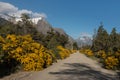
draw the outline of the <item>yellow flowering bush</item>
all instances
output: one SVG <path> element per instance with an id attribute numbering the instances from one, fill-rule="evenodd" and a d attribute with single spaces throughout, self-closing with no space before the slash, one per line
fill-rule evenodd
<path id="1" fill-rule="evenodd" d="M 120 50 L 118 50 L 115 54 L 115 56 L 119 61 L 118 65 L 119 63 L 118 68 L 119 70 L 120 68 Z"/>
<path id="2" fill-rule="evenodd" d="M 68 58 L 71 52 L 67 49 L 66 49 L 61 46 L 57 46 L 57 49 L 60 50 L 59 53 L 61 59 L 65 59 L 67 56 Z"/>
<path id="3" fill-rule="evenodd" d="M 115 53 L 115 57 L 118 58 L 119 62 L 120 60 L 120 50 L 119 50 Z"/>
<path id="4" fill-rule="evenodd" d="M 90 57 L 91 56 L 93 56 L 93 54 L 92 50 L 88 49 L 81 49 L 80 52 Z"/>
<path id="5" fill-rule="evenodd" d="M 118 65 L 119 62 L 118 59 L 113 56 L 109 56 L 111 57 L 107 57 L 105 60 L 105 67 L 108 69 L 115 69 Z"/>
<path id="6" fill-rule="evenodd" d="M 42 45 L 38 43 L 33 40 L 32 39 L 30 35 L 23 36 L 9 35 L 3 40 L 4 41 L 6 42 L 2 43 L 2 48 L 5 54 L 8 54 L 8 58 L 13 58 L 20 62 L 22 65 L 24 70 L 39 70 L 43 69 L 43 68 L 48 66 L 52 64 L 53 60 L 52 62 L 53 59 L 51 59 L 55 56 L 54 55 L 51 51 L 47 49 Z M 1 40 L 0 41 L 2 41 L 2 39 L 1 37 Z"/>
<path id="7" fill-rule="evenodd" d="M 116 69 L 120 69 L 120 66 L 119 68 L 120 64 L 120 50 L 116 51 L 115 53 L 109 52 L 106 53 L 104 50 L 99 50 L 97 53 L 96 51 L 94 55 L 93 52 L 89 49 L 83 49 L 85 48 L 81 49 L 80 48 L 80 52 L 87 55 L 88 56 L 97 56 L 95 57 L 99 58 L 99 62 L 103 64 L 104 68 L 108 69 L 112 69 L 112 70 Z"/>
<path id="8" fill-rule="evenodd" d="M 96 56 L 100 58 L 105 59 L 107 56 L 105 52 L 106 51 L 101 50 L 97 52 Z"/>
<path id="9" fill-rule="evenodd" d="M 24 70 L 28 70 L 26 71 L 31 70 L 39 70 L 43 69 L 44 61 L 43 59 L 36 54 L 35 53 L 31 53 L 20 57 L 20 61 L 23 65 Z"/>
<path id="10" fill-rule="evenodd" d="M 92 50 L 88 49 L 86 51 L 85 49 L 85 54 L 88 56 L 93 56 L 93 54 Z"/>
<path id="11" fill-rule="evenodd" d="M 76 50 L 71 50 L 70 49 L 71 53 L 76 53 L 78 51 Z"/>

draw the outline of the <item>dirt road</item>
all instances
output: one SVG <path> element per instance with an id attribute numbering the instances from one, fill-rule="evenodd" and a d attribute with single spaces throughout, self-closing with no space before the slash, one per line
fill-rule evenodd
<path id="1" fill-rule="evenodd" d="M 70 54 L 72 55 L 68 58 L 67 59 L 61 60 L 56 63 L 55 63 L 51 66 L 41 71 L 28 73 L 27 75 L 24 75 L 20 77 L 21 76 L 17 76 L 17 77 L 13 79 L 11 77 L 11 79 L 9 78 L 8 80 L 118 80 L 120 79 L 116 78 L 116 73 L 112 71 L 111 71 L 101 68 L 99 64 L 95 61 L 87 57 L 83 54 L 76 52 L 78 53 Z"/>

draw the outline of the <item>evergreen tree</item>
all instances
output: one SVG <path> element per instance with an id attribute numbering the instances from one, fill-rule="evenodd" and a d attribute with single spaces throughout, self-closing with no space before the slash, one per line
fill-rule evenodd
<path id="1" fill-rule="evenodd" d="M 56 48 L 59 44 L 57 41 L 55 36 L 53 36 L 48 43 L 47 48 L 49 49 Z"/>
<path id="2" fill-rule="evenodd" d="M 98 29 L 97 34 L 94 36 L 93 41 L 92 50 L 95 51 L 103 50 L 108 51 L 108 47 L 109 45 L 108 41 L 109 35 L 105 29 L 104 30 L 102 23 Z"/>
<path id="3" fill-rule="evenodd" d="M 114 52 L 117 51 L 118 48 L 120 48 L 119 41 L 119 35 L 116 31 L 116 28 L 113 28 L 110 34 L 109 41 L 110 39 L 110 50 Z"/>
<path id="4" fill-rule="evenodd" d="M 28 21 L 30 18 L 29 14 L 23 13 L 22 12 L 21 17 L 22 21 L 25 23 L 30 22 Z"/>
<path id="5" fill-rule="evenodd" d="M 78 48 L 77 42 L 74 42 L 73 45 L 73 49 L 78 50 L 79 46 Z"/>

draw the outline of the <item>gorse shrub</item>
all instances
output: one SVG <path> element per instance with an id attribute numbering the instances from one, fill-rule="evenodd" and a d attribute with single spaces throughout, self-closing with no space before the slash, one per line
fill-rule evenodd
<path id="1" fill-rule="evenodd" d="M 101 50 L 96 53 L 96 57 L 104 59 L 108 56 L 107 55 L 104 50 Z"/>
<path id="2" fill-rule="evenodd" d="M 80 52 L 83 53 L 88 56 L 94 56 L 100 59 L 98 60 L 103 64 L 104 68 L 109 69 L 110 69 L 114 70 L 119 69 L 120 63 L 120 51 L 119 50 L 113 54 L 114 53 L 109 52 L 107 53 L 103 50 L 101 50 L 93 54 L 92 50 L 88 49 L 81 49 Z"/>
<path id="3" fill-rule="evenodd" d="M 52 64 L 54 56 L 54 54 L 52 53 L 53 52 L 47 49 L 42 45 L 38 43 L 33 40 L 32 39 L 30 35 L 23 36 L 9 35 L 4 39 L 1 37 L 0 36 L 0 40 L 1 44 L 0 42 L 3 51 L 3 55 L 7 55 L 6 59 L 10 59 L 12 58 L 19 62 L 20 62 L 20 63 L 22 66 L 24 70 L 39 70 L 43 69 L 43 68 L 48 66 Z"/>
<path id="4" fill-rule="evenodd" d="M 93 56 L 93 54 L 92 50 L 88 49 L 85 51 L 85 54 L 88 56 Z"/>
<path id="5" fill-rule="evenodd" d="M 110 69 L 117 69 L 117 68 L 119 64 L 119 63 L 118 59 L 113 56 L 110 56 L 106 58 L 105 61 L 105 65 L 104 63 L 105 68 Z"/>
<path id="6" fill-rule="evenodd" d="M 76 50 L 70 50 L 71 53 L 76 53 L 78 51 Z"/>
<path id="7" fill-rule="evenodd" d="M 92 51 L 93 50 L 87 49 L 81 49 L 80 52 L 88 56 L 89 56 L 89 57 L 94 55 Z"/>
<path id="8" fill-rule="evenodd" d="M 115 58 L 117 58 L 119 62 L 118 65 L 118 69 L 120 69 L 120 50 L 118 50 L 115 54 Z"/>
<path id="9" fill-rule="evenodd" d="M 61 59 L 66 59 L 64 58 L 69 57 L 70 53 L 71 53 L 70 50 L 66 49 L 61 46 L 57 46 L 58 51 L 59 49 L 59 54 Z"/>
<path id="10" fill-rule="evenodd" d="M 119 49 L 116 53 L 115 51 L 115 57 L 118 58 L 119 62 L 120 60 L 120 51 Z"/>

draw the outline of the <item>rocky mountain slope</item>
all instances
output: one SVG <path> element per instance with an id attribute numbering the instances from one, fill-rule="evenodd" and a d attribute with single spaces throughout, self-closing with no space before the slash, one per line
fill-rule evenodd
<path id="1" fill-rule="evenodd" d="M 73 44 L 75 41 L 75 40 L 66 33 L 63 29 L 59 28 L 52 27 L 45 19 L 42 19 L 38 21 L 37 26 L 38 27 L 36 27 L 38 31 L 46 35 L 48 31 L 49 33 L 52 29 L 54 33 L 58 33 L 67 37 L 68 37 L 69 41 L 68 39 L 69 43 L 70 44 L 65 45 L 67 46 L 71 48 L 72 48 Z"/>
<path id="2" fill-rule="evenodd" d="M 36 26 L 38 27 L 36 27 L 38 31 L 44 34 L 48 34 L 46 33 L 49 32 L 52 28 L 52 26 L 44 19 L 42 19 L 38 21 Z"/>

